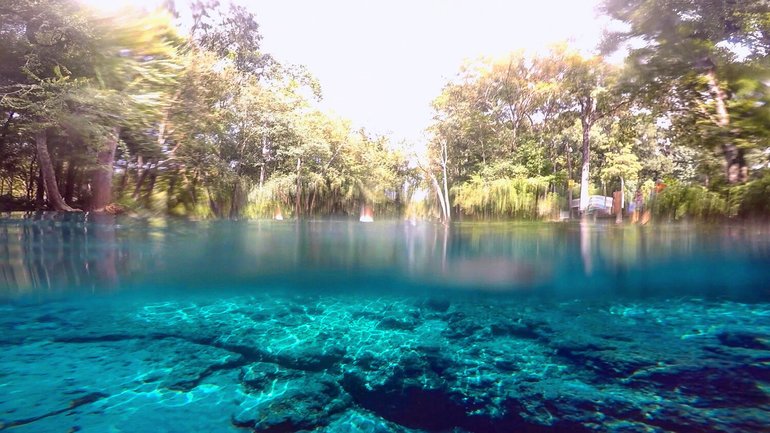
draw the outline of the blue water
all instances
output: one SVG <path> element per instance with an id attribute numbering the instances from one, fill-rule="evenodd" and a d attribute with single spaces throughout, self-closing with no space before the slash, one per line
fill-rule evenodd
<path id="1" fill-rule="evenodd" d="M 83 215 L 3 215 L 0 226 L 0 430 L 28 432 L 299 432 L 766 432 L 770 421 L 770 227 L 673 225 L 617 226 L 613 224 L 459 223 L 446 226 L 424 222 L 281 221 L 194 221 Z"/>

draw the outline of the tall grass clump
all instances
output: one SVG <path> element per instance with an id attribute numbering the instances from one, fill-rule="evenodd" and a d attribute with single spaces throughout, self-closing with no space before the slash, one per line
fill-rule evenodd
<path id="1" fill-rule="evenodd" d="M 454 198 L 454 203 L 464 214 L 484 218 L 505 218 L 536 219 L 552 217 L 559 214 L 560 197 L 556 194 L 548 191 L 552 181 L 548 177 L 528 178 L 501 178 L 490 180 L 485 179 L 477 174 L 467 181 L 453 188 Z"/>

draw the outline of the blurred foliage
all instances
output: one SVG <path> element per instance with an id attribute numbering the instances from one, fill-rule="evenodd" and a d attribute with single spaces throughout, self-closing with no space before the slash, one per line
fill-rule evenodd
<path id="1" fill-rule="evenodd" d="M 610 19 L 625 23 L 603 41 L 605 55 L 622 47 L 630 52 L 625 65 L 614 65 L 601 55 L 584 55 L 562 43 L 537 56 L 523 51 L 466 62 L 433 101 L 434 116 L 423 156 L 409 150 L 409 143 L 399 145 L 315 107 L 322 96 L 320 84 L 303 65 L 286 64 L 263 50 L 261 29 L 254 13 L 241 5 L 213 0 L 192 0 L 188 16 L 182 18 L 170 0 L 154 12 L 129 8 L 107 16 L 74 0 L 6 0 L 0 4 L 0 197 L 4 207 L 95 208 L 106 187 L 108 198 L 133 212 L 221 218 L 338 215 L 357 215 L 365 206 L 382 215 L 451 219 L 474 218 L 555 218 L 578 197 L 622 191 L 627 203 L 638 192 L 648 199 L 662 178 L 667 186 L 649 204 L 661 219 L 756 217 L 768 216 L 770 152 L 770 10 L 767 2 L 678 0 L 604 0 L 601 8 Z M 179 22 L 191 24 L 183 32 Z"/>
<path id="2" fill-rule="evenodd" d="M 455 204 L 466 214 L 478 217 L 491 218 L 513 218 L 524 219 L 557 218 L 560 207 L 560 198 L 557 194 L 548 191 L 551 178 L 509 178 L 505 177 L 488 180 L 475 174 L 469 181 L 457 186 L 453 192 L 455 197 Z"/>
<path id="3" fill-rule="evenodd" d="M 154 12 L 128 8 L 109 16 L 91 9 L 74 0 L 10 0 L 0 6 L 0 111 L 3 121 L 0 148 L 0 190 L 9 195 L 5 203 L 57 207 L 39 172 L 42 168 L 34 137 L 43 131 L 50 155 L 52 179 L 68 204 L 87 209 L 98 190 L 108 189 L 108 196 L 131 211 L 207 217 L 273 216 L 280 208 L 286 215 L 357 214 L 363 204 L 379 211 L 398 215 L 418 182 L 404 155 L 396 151 L 386 138 L 351 128 L 350 121 L 313 109 L 313 101 L 321 97 L 320 83 L 302 66 L 283 64 L 262 50 L 260 28 L 253 13 L 239 5 L 212 0 L 191 1 L 190 17 L 180 17 L 170 1 Z M 173 19 L 192 22 L 189 33 L 181 34 Z M 99 183 L 109 180 L 115 172 L 112 185 Z"/>
<path id="4" fill-rule="evenodd" d="M 664 189 L 655 196 L 652 204 L 654 213 L 658 216 L 668 219 L 676 220 L 687 219 L 716 220 L 724 218 L 729 215 L 727 200 L 719 194 L 699 185 L 689 185 L 670 180 Z"/>

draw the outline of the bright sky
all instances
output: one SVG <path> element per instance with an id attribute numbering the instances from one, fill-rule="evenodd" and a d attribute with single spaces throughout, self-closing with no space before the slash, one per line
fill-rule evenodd
<path id="1" fill-rule="evenodd" d="M 395 141 L 406 139 L 415 145 L 423 141 L 423 132 L 432 119 L 430 104 L 447 81 L 457 73 L 463 61 L 481 56 L 498 56 L 521 48 L 534 51 L 543 50 L 551 44 L 568 39 L 574 47 L 588 51 L 596 45 L 601 35 L 601 25 L 595 14 L 596 0 L 322 0 L 235 0 L 255 13 L 262 30 L 264 50 L 284 62 L 306 65 L 320 81 L 325 96 L 320 107 L 331 110 L 374 132 L 391 135 Z M 122 0 L 123 4 L 158 4 L 157 0 Z M 83 0 L 92 4 L 104 4 L 105 0 Z M 120 4 L 120 0 L 108 0 L 111 5 Z"/>

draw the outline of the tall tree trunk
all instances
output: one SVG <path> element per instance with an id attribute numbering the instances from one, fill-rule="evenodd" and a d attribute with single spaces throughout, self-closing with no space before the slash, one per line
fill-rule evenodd
<path id="1" fill-rule="evenodd" d="M 198 194 L 197 190 L 199 179 L 199 172 L 196 171 L 195 175 L 191 184 L 192 192 L 191 190 L 191 195 L 194 207 L 197 206 L 198 198 Z"/>
<path id="2" fill-rule="evenodd" d="M 725 173 L 728 183 L 733 184 L 746 182 L 748 179 L 748 169 L 746 164 L 743 150 L 732 143 L 727 136 L 725 140 L 721 145 L 725 166 Z M 716 118 L 716 123 L 718 127 L 722 129 L 726 134 L 730 124 L 730 117 L 727 108 L 727 94 L 717 80 L 715 69 L 711 68 L 706 74 L 709 91 L 715 102 Z"/>
<path id="3" fill-rule="evenodd" d="M 590 158 L 590 131 L 592 126 L 592 122 L 583 120 L 582 124 L 583 128 L 582 145 L 582 161 L 581 178 L 580 199 L 579 210 L 582 216 L 588 206 L 589 202 L 589 180 Z"/>
<path id="4" fill-rule="evenodd" d="M 15 115 L 15 111 L 9 111 L 7 119 L 4 123 L 2 127 L 2 133 L 0 133 L 0 149 L 1 149 L 6 146 L 5 145 L 5 144 L 7 133 L 9 129 L 10 124 L 13 119 Z"/>
<path id="5" fill-rule="evenodd" d="M 44 184 L 45 186 L 42 167 L 39 167 L 37 175 L 36 185 L 35 200 L 35 210 L 39 211 L 43 209 L 44 203 L 44 197 L 45 189 Z"/>
<path id="6" fill-rule="evenodd" d="M 207 196 L 209 201 L 209 205 L 212 211 L 217 218 L 222 218 L 221 210 L 218 203 L 215 198 L 210 189 L 209 185 L 204 182 Z"/>
<path id="7" fill-rule="evenodd" d="M 76 210 L 67 205 L 60 194 L 57 185 L 54 168 L 51 160 L 47 146 L 47 132 L 44 130 L 37 132 L 35 136 L 36 148 L 38 159 L 41 169 L 41 173 L 49 204 L 55 211 L 74 212 Z"/>
<path id="8" fill-rule="evenodd" d="M 311 198 L 309 201 L 308 208 L 308 213 L 311 215 L 315 214 L 314 213 L 314 209 L 317 192 L 317 188 L 312 191 Z"/>
<path id="9" fill-rule="evenodd" d="M 448 222 L 448 212 L 449 212 L 447 204 L 445 201 L 444 195 L 440 186 L 435 176 L 431 173 L 429 173 L 429 176 L 434 189 L 438 198 L 442 213 L 442 218 L 444 222 Z"/>
<path id="10" fill-rule="evenodd" d="M 33 191 L 36 179 L 36 169 L 37 155 L 38 154 L 34 153 L 31 160 L 29 168 L 27 184 L 27 191 L 26 198 L 29 202 L 32 198 L 32 191 Z"/>
<path id="11" fill-rule="evenodd" d="M 240 180 L 236 180 L 235 185 L 234 183 L 233 190 L 231 195 L 231 199 L 229 217 L 230 219 L 234 219 L 240 216 L 240 196 L 239 192 L 240 186 Z"/>
<path id="12" fill-rule="evenodd" d="M 621 198 L 620 202 L 619 211 L 616 216 L 616 223 L 621 223 L 623 219 L 623 215 L 625 200 L 625 192 L 624 177 L 620 175 L 620 185 L 621 183 L 620 192 L 620 198 Z"/>
<path id="13" fill-rule="evenodd" d="M 123 174 L 120 181 L 118 189 L 118 197 L 119 197 L 123 196 L 126 187 L 128 183 L 129 174 L 129 170 L 128 161 L 126 161 Z"/>
<path id="14" fill-rule="evenodd" d="M 148 170 L 144 170 L 144 163 L 142 155 L 138 155 L 137 157 L 136 180 L 136 184 L 132 196 L 132 200 L 136 200 L 140 197 L 141 188 L 145 179 Z"/>
<path id="15" fill-rule="evenodd" d="M 448 157 L 448 144 L 444 141 L 442 145 L 442 166 L 443 186 L 443 190 L 445 205 L 445 218 L 447 223 L 451 221 L 451 207 L 449 194 L 448 189 L 448 175 L 447 171 Z"/>
<path id="16" fill-rule="evenodd" d="M 65 189 L 66 185 L 64 173 L 64 162 L 63 158 L 58 158 L 54 166 L 55 177 L 57 181 L 57 186 L 60 191 Z"/>
<path id="17" fill-rule="evenodd" d="M 266 137 L 263 137 L 262 141 L 262 145 L 261 152 L 262 159 L 260 167 L 259 184 L 260 189 L 263 187 L 266 175 L 266 168 L 265 168 L 267 161 L 266 161 L 268 154 L 269 150 L 268 145 L 268 141 Z"/>
<path id="18" fill-rule="evenodd" d="M 152 195 L 157 178 L 158 170 L 158 165 L 156 162 L 149 170 L 149 183 L 145 191 L 145 199 L 150 199 Z"/>
<path id="19" fill-rule="evenodd" d="M 70 202 L 71 204 L 74 195 L 75 185 L 75 176 L 76 172 L 75 168 L 75 164 L 70 160 L 67 167 L 66 176 L 64 198 L 65 202 Z"/>
<path id="20" fill-rule="evenodd" d="M 568 205 L 569 217 L 572 218 L 573 216 L 572 209 L 573 193 L 571 185 L 573 178 L 573 171 L 572 162 L 571 147 L 568 143 L 566 146 L 567 164 L 568 175 L 567 184 L 567 191 Z"/>
<path id="21" fill-rule="evenodd" d="M 301 160 L 299 157 L 297 160 L 297 175 L 295 199 L 295 207 L 296 217 L 299 218 L 301 213 Z"/>
<path id="22" fill-rule="evenodd" d="M 171 210 L 176 202 L 173 198 L 178 175 L 175 173 L 168 173 L 168 184 L 166 204 L 167 210 Z"/>
<path id="23" fill-rule="evenodd" d="M 112 188 L 113 168 L 115 155 L 119 133 L 119 128 L 114 127 L 111 134 L 107 137 L 100 150 L 97 154 L 97 163 L 98 165 L 93 174 L 93 193 L 89 208 L 93 211 L 103 211 L 107 205 L 111 203 L 112 197 Z"/>

